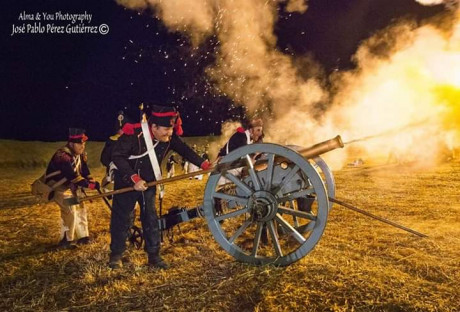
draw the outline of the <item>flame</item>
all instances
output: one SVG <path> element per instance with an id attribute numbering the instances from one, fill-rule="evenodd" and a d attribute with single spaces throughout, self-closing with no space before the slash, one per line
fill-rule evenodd
<path id="1" fill-rule="evenodd" d="M 429 163 L 446 154 L 453 153 L 449 150 L 459 147 L 460 119 L 460 38 L 455 32 L 449 35 L 434 27 L 428 25 L 414 29 L 406 25 L 396 25 L 388 33 L 398 33 L 401 39 L 396 41 L 391 54 L 384 58 L 371 52 L 377 43 L 381 43 L 381 37 L 371 38 L 362 45 L 355 56 L 358 62 L 358 68 L 353 71 L 337 74 L 336 81 L 340 90 L 334 100 L 332 108 L 324 118 L 334 120 L 337 130 L 342 129 L 344 141 L 365 136 L 382 134 L 379 139 L 365 142 L 362 146 L 374 157 L 397 154 L 413 160 L 423 160 Z M 387 32 L 377 36 L 388 36 Z"/>

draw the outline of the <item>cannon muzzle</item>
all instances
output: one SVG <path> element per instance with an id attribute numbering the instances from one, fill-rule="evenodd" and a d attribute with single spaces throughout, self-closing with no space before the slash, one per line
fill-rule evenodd
<path id="1" fill-rule="evenodd" d="M 308 159 L 314 158 L 320 155 L 328 152 L 338 148 L 343 148 L 344 144 L 339 134 L 335 138 L 322 142 L 306 148 L 296 151 L 304 157 Z"/>

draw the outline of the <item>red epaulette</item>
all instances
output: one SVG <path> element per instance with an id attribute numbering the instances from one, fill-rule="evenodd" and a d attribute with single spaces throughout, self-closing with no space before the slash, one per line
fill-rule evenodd
<path id="1" fill-rule="evenodd" d="M 240 133 L 244 133 L 245 131 L 246 130 L 242 127 L 238 127 L 236 131 Z"/>
<path id="2" fill-rule="evenodd" d="M 135 129 L 141 128 L 141 124 L 139 123 L 134 124 L 130 123 L 126 123 L 122 128 L 123 134 L 129 135 L 133 135 L 135 133 Z"/>

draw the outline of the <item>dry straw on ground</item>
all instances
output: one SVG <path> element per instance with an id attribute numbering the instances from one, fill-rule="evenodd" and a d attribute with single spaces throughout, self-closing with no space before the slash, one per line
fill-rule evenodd
<path id="1" fill-rule="evenodd" d="M 90 230 L 95 242 L 76 250 L 52 251 L 50 247 L 58 242 L 59 212 L 54 204 L 38 204 L 29 193 L 29 185 L 44 169 L 30 169 L 0 168 L 0 221 L 1 225 L 0 248 L 0 310 L 7 311 L 459 311 L 460 293 L 459 247 L 460 239 L 459 215 L 460 163 L 451 161 L 429 169 L 403 166 L 365 167 L 346 169 L 336 172 L 337 196 L 369 211 L 428 234 L 430 238 L 420 238 L 337 206 L 331 211 L 325 233 L 314 251 L 290 267 L 280 268 L 270 266 L 256 267 L 237 262 L 219 247 L 208 230 L 205 221 L 200 219 L 181 225 L 180 233 L 176 230 L 174 243 L 165 242 L 162 249 L 164 257 L 173 266 L 167 271 L 150 270 L 145 266 L 146 258 L 144 252 L 131 248 L 127 254 L 130 261 L 121 271 L 110 271 L 107 266 L 109 247 L 109 212 L 101 200 L 89 203 Z M 167 188 L 165 207 L 176 205 L 192 207 L 201 204 L 206 181 L 184 180 Z M 96 176 L 101 177 L 103 169 L 95 169 Z"/>

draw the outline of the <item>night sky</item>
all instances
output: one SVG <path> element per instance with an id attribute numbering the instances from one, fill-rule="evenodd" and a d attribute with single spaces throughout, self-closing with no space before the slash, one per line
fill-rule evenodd
<path id="1" fill-rule="evenodd" d="M 214 92 L 203 70 L 214 61 L 213 54 L 219 47 L 216 38 L 210 37 L 195 50 L 186 37 L 178 33 L 169 32 L 151 10 L 140 13 L 126 9 L 110 0 L 85 1 L 79 0 L 57 0 L 11 1 L 2 1 L 0 66 L 1 70 L 1 109 L 0 138 L 7 139 L 54 141 L 66 139 L 68 127 L 80 127 L 86 129 L 91 140 L 103 141 L 114 132 L 117 111 L 126 107 L 131 113 L 140 102 L 178 106 L 184 121 L 185 136 L 219 134 L 221 121 L 231 118 L 242 118 L 245 110 L 234 105 L 231 100 Z M 443 10 L 442 6 L 424 7 L 412 0 L 310 0 L 308 10 L 303 14 L 286 12 L 284 6 L 280 6 L 280 16 L 275 28 L 279 50 L 296 56 L 311 55 L 324 67 L 326 73 L 353 68 L 353 64 L 350 59 L 360 42 L 398 18 L 404 17 L 413 18 L 418 21 L 436 14 Z M 18 34 L 11 36 L 13 24 L 23 24 L 18 18 L 22 11 L 33 14 L 45 12 L 82 13 L 86 12 L 92 14 L 91 25 L 108 24 L 109 34 Z"/>

